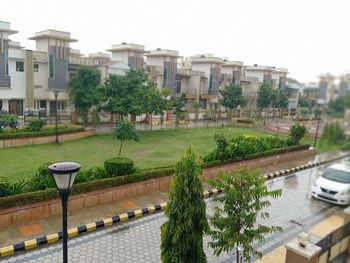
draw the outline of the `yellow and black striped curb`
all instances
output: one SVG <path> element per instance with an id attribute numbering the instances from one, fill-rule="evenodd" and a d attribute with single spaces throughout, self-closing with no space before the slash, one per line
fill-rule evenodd
<path id="1" fill-rule="evenodd" d="M 270 173 L 269 173 L 265 175 L 264 176 L 265 179 L 268 180 L 283 176 L 297 172 L 311 168 L 317 166 L 331 162 L 348 157 L 350 156 L 350 154 L 347 154 L 343 155 L 327 159 L 319 161 L 316 161 L 310 162 L 306 164 L 291 168 L 285 169 L 284 169 Z"/>
<path id="2" fill-rule="evenodd" d="M 86 232 L 90 232 L 113 225 L 119 223 L 127 221 L 134 218 L 138 218 L 143 216 L 149 214 L 165 210 L 168 205 L 167 201 L 159 204 L 144 208 L 139 209 L 101 220 L 91 223 L 73 228 L 68 229 L 68 238 L 77 237 L 77 236 Z M 17 252 L 33 249 L 39 246 L 56 242 L 62 239 L 62 231 L 60 232 L 51 234 L 34 239 L 29 240 L 19 243 L 0 248 L 0 257 L 3 257 L 11 255 Z M 220 193 L 223 191 L 220 189 L 211 189 L 203 192 L 203 197 L 206 198 Z"/>
<path id="3" fill-rule="evenodd" d="M 132 219 L 141 217 L 145 215 L 165 210 L 168 205 L 167 201 L 159 204 L 151 206 L 146 208 L 142 208 L 132 211 L 108 218 L 84 225 L 79 226 L 74 228 L 68 229 L 68 238 L 72 238 L 85 233 L 90 232 Z M 29 240 L 19 243 L 0 248 L 0 257 L 3 257 L 11 255 L 17 252 L 29 250 L 43 245 L 48 244 L 54 243 L 62 239 L 62 232 L 58 232 L 44 236 L 34 239 Z M 310 162 L 306 164 L 292 168 L 280 170 L 263 176 L 267 180 L 268 180 L 311 168 L 316 166 L 335 161 L 339 159 L 345 158 L 350 156 L 350 154 L 347 154 L 325 160 L 319 161 Z M 222 193 L 222 189 L 211 189 L 204 191 L 203 196 L 205 198 Z"/>

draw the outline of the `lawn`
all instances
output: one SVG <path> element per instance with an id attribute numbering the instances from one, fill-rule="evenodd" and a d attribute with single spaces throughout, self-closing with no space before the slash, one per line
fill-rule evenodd
<path id="1" fill-rule="evenodd" d="M 69 142 L 65 142 L 59 145 L 51 144 L 30 146 L 15 148 L 0 149 L 0 177 L 6 177 L 14 180 L 27 177 L 34 173 L 38 166 L 46 162 L 67 161 L 75 161 L 81 163 L 83 168 L 94 166 L 102 166 L 105 159 L 116 155 L 119 143 L 109 135 L 100 135 Z M 142 168 L 147 168 L 175 164 L 180 158 L 189 145 L 193 145 L 196 151 L 200 154 L 205 154 L 212 150 L 214 146 L 213 134 L 220 133 L 229 137 L 233 137 L 242 134 L 247 134 L 264 135 L 263 132 L 253 128 L 231 127 L 224 127 L 187 129 L 166 131 L 140 132 L 142 139 L 138 142 L 126 142 L 123 148 L 123 155 L 134 160 L 136 166 Z M 323 145 L 321 150 L 326 151 L 329 147 Z M 305 143 L 312 143 L 312 139 L 305 139 Z"/>

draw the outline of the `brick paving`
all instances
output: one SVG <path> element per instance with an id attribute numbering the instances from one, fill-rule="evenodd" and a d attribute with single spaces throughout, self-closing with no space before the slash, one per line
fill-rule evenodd
<path id="1" fill-rule="evenodd" d="M 69 256 L 70 262 L 160 262 L 160 226 L 166 219 L 162 213 L 158 213 L 88 234 L 69 240 Z M 267 236 L 265 243 L 254 244 L 264 255 L 279 247 L 295 236 L 300 232 L 307 231 L 314 225 L 331 215 L 337 214 L 341 214 L 342 208 L 320 201 L 311 198 L 310 191 L 312 184 L 319 174 L 317 173 L 325 168 L 321 166 L 285 177 L 278 178 L 267 182 L 268 188 L 273 189 L 283 188 L 283 192 L 282 197 L 276 200 L 272 200 L 272 205 L 268 210 L 270 213 L 270 219 L 264 224 L 279 225 L 283 227 L 283 233 Z M 4 258 L 2 262 L 62 262 L 62 244 L 58 243 L 49 246 L 45 246 L 36 250 L 20 253 L 8 258 Z M 223 254 L 219 257 L 214 256 L 211 249 L 207 247 L 208 237 L 205 237 L 205 246 L 208 262 L 234 262 L 234 254 Z M 215 204 L 210 199 L 206 201 L 208 214 L 212 214 L 212 209 Z"/>

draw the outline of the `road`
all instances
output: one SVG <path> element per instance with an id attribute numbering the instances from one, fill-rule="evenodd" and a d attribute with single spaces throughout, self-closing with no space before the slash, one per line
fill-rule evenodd
<path id="1" fill-rule="evenodd" d="M 75 263 L 86 262 L 131 262 L 135 263 L 144 262 L 160 262 L 160 226 L 165 220 L 163 213 L 154 214 L 98 231 L 80 236 L 74 239 L 69 240 L 69 262 Z M 284 244 L 299 233 L 308 230 L 313 225 L 330 215 L 336 213 L 341 213 L 343 208 L 320 201 L 311 198 L 310 192 L 312 184 L 318 176 L 318 172 L 324 170 L 325 166 L 320 166 L 285 177 L 278 178 L 267 182 L 268 188 L 273 189 L 283 188 L 283 195 L 278 200 L 272 200 L 272 205 L 268 210 L 270 214 L 270 219 L 264 224 L 278 225 L 283 227 L 283 233 L 276 234 L 266 237 L 266 242 L 261 244 L 256 244 L 256 246 L 264 255 L 276 248 Z M 62 262 L 62 243 L 56 243 L 56 244 L 44 246 L 39 249 L 26 252 L 19 253 L 11 257 L 5 258 L 1 262 L 14 262 L 18 263 L 25 262 L 48 262 L 52 263 L 57 262 Z M 223 254 L 218 257 L 214 256 L 211 249 L 207 247 L 208 237 L 205 237 L 205 246 L 208 262 L 234 262 L 234 254 Z M 207 199 L 207 208 L 208 214 L 211 214 L 214 203 L 211 199 Z"/>

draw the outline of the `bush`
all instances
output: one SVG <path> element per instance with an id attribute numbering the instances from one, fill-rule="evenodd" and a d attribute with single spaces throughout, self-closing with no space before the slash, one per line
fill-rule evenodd
<path id="1" fill-rule="evenodd" d="M 85 182 L 94 180 L 107 178 L 107 174 L 104 168 L 100 167 L 92 167 L 87 169 L 79 171 L 76 176 L 75 179 L 74 183 L 77 184 L 83 183 Z"/>
<path id="2" fill-rule="evenodd" d="M 117 176 L 127 175 L 133 173 L 134 163 L 131 159 L 124 157 L 114 157 L 109 159 L 105 160 L 104 165 L 104 167 L 108 177 Z"/>
<path id="3" fill-rule="evenodd" d="M 306 129 L 305 126 L 297 124 L 296 124 L 290 127 L 290 135 L 292 142 L 294 145 L 299 144 L 299 143 L 301 139 L 305 134 L 306 133 Z"/>
<path id="4" fill-rule="evenodd" d="M 39 166 L 35 175 L 30 179 L 29 184 L 31 185 L 31 189 L 34 191 L 40 190 L 44 190 L 48 188 L 55 188 L 55 184 L 53 178 L 52 178 L 50 170 L 48 169 L 48 165 L 52 164 L 50 163 L 46 163 Z"/>
<path id="5" fill-rule="evenodd" d="M 344 141 L 345 140 L 345 136 L 344 131 L 340 125 L 339 122 L 335 122 L 335 123 L 326 124 L 324 127 L 321 139 L 331 143 L 338 144 Z"/>
<path id="6" fill-rule="evenodd" d="M 0 178 L 0 197 L 4 197 L 9 195 L 9 191 L 10 181 L 9 183 L 8 179 L 4 178 Z"/>
<path id="7" fill-rule="evenodd" d="M 25 129 L 28 131 L 34 132 L 39 131 L 41 131 L 43 127 L 44 123 L 44 121 L 42 120 L 32 120 L 31 122 L 30 120 L 28 127 Z"/>

